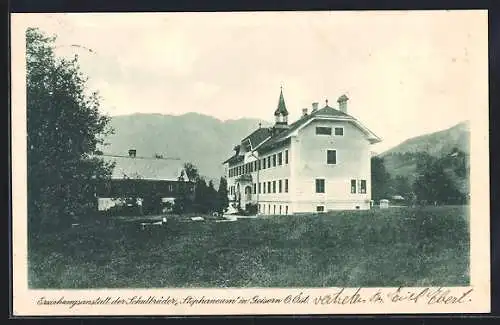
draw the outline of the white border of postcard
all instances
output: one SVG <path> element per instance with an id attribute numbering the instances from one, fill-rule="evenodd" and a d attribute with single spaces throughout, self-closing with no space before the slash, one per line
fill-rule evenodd
<path id="1" fill-rule="evenodd" d="M 13 312 L 15 316 L 56 315 L 210 315 L 263 314 L 351 314 L 406 313 L 481 313 L 490 312 L 490 288 L 489 179 L 488 68 L 487 44 L 484 50 L 484 64 L 479 72 L 484 75 L 484 82 L 475 85 L 476 105 L 470 109 L 474 111 L 471 120 L 471 228 L 470 287 L 422 288 L 368 288 L 345 288 L 338 297 L 352 297 L 343 301 L 332 297 L 343 288 L 237 289 L 131 289 L 117 290 L 113 289 L 87 290 L 32 290 L 28 289 L 27 262 L 26 134 L 25 29 L 33 14 L 11 14 L 12 91 L 12 142 L 13 270 Z M 481 24 L 484 28 L 484 41 L 480 44 L 487 43 L 487 11 L 476 10 L 470 13 L 470 23 Z M 136 304 L 124 304 L 126 300 L 138 295 L 150 303 Z M 257 295 L 262 303 L 251 303 Z M 60 302 L 46 305 L 43 300 Z M 467 21 L 462 25 L 455 28 L 467 27 Z M 190 13 L 182 13 L 189 17 Z"/>

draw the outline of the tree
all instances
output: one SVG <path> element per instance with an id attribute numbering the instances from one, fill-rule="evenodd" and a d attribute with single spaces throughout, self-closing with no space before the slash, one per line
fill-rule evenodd
<path id="1" fill-rule="evenodd" d="M 219 187 L 217 193 L 217 211 L 221 214 L 228 208 L 229 204 L 228 192 L 227 185 L 227 181 L 225 177 L 221 177 L 219 184 Z"/>
<path id="2" fill-rule="evenodd" d="M 372 196 L 373 200 L 377 201 L 388 198 L 390 189 L 391 179 L 390 175 L 387 171 L 384 164 L 384 159 L 379 157 L 375 156 L 371 158 L 371 174 Z"/>
<path id="3" fill-rule="evenodd" d="M 175 213 L 182 214 L 187 212 L 191 210 L 193 203 L 192 192 L 191 194 L 190 188 L 191 182 L 187 182 L 184 170 L 178 178 L 179 183 L 178 184 L 178 192 L 177 196 L 174 200 L 173 210 Z"/>
<path id="4" fill-rule="evenodd" d="M 392 187 L 395 195 L 399 195 L 403 196 L 406 200 L 410 199 L 412 191 L 412 187 L 407 177 L 401 176 L 402 175 L 398 175 L 394 178 Z"/>
<path id="5" fill-rule="evenodd" d="M 439 159 L 424 154 L 417 162 L 417 177 L 414 185 L 414 189 L 418 200 L 423 204 L 427 203 L 438 204 L 450 204 L 463 203 L 464 199 L 464 195 L 460 192 L 450 175 L 446 170 L 449 165 L 449 160 L 447 156 Z"/>
<path id="6" fill-rule="evenodd" d="M 104 137 L 113 132 L 109 125 L 109 117 L 100 113 L 98 92 L 87 94 L 86 79 L 80 71 L 77 56 L 70 60 L 57 58 L 54 53 L 55 37 L 46 37 L 39 29 L 29 28 L 26 33 L 27 93 L 27 166 L 28 188 L 28 218 L 29 232 L 33 234 L 43 229 L 53 229 L 57 226 L 69 225 L 80 217 L 91 215 L 96 209 L 95 184 L 110 177 L 113 166 L 94 156 L 98 145 L 104 144 Z"/>
<path id="7" fill-rule="evenodd" d="M 189 180 L 193 182 L 197 182 L 198 181 L 200 177 L 199 172 L 196 166 L 193 164 L 189 162 L 188 162 L 184 164 L 184 170 L 186 175 Z"/>
<path id="8" fill-rule="evenodd" d="M 208 212 L 209 207 L 208 204 L 208 187 L 204 178 L 203 177 L 199 177 L 195 185 L 194 203 L 194 207 L 195 211 L 200 213 L 204 213 Z"/>
<path id="9" fill-rule="evenodd" d="M 210 212 L 214 212 L 218 210 L 218 193 L 214 186 L 213 182 L 211 179 L 208 184 L 206 201 L 209 213 Z"/>

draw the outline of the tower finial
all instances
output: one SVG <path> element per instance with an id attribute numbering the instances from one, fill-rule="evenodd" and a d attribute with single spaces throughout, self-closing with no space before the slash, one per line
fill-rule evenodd
<path id="1" fill-rule="evenodd" d="M 326 106 L 328 106 L 328 99 L 326 99 L 325 102 L 326 102 Z"/>

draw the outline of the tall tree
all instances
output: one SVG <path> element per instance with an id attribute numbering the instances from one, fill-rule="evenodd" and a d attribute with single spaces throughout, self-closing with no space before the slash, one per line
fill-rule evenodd
<path id="1" fill-rule="evenodd" d="M 383 199 L 387 199 L 389 195 L 391 182 L 391 178 L 385 167 L 383 158 L 377 157 L 376 156 L 371 158 L 371 173 L 372 195 L 372 199 L 376 201 Z"/>
<path id="2" fill-rule="evenodd" d="M 218 199 L 217 200 L 217 211 L 222 214 L 227 208 L 229 205 L 228 190 L 227 185 L 227 181 L 225 177 L 221 177 L 220 179 L 219 186 L 217 194 Z"/>
<path id="3" fill-rule="evenodd" d="M 212 180 L 210 180 L 208 184 L 207 193 L 207 204 L 209 212 L 214 212 L 219 209 L 218 208 L 218 195 L 217 191 L 214 186 L 214 184 Z"/>
<path id="4" fill-rule="evenodd" d="M 208 212 L 209 206 L 208 199 L 209 201 L 208 194 L 208 187 L 204 178 L 203 177 L 199 177 L 195 185 L 194 205 L 196 213 L 197 212 L 204 213 Z"/>
<path id="5" fill-rule="evenodd" d="M 184 170 L 186 175 L 189 180 L 189 181 L 196 182 L 199 180 L 200 176 L 198 169 L 195 165 L 189 162 L 188 162 L 184 164 Z"/>
<path id="6" fill-rule="evenodd" d="M 80 71 L 77 56 L 70 60 L 56 57 L 54 53 L 55 37 L 47 37 L 39 29 L 29 28 L 26 33 L 27 93 L 27 165 L 28 187 L 28 221 L 30 233 L 71 223 L 76 219 L 91 214 L 96 208 L 96 200 L 94 194 L 94 183 L 110 177 L 113 166 L 93 156 L 98 145 L 104 143 L 104 137 L 112 132 L 109 126 L 109 118 L 99 112 L 99 97 L 97 93 L 88 94 L 86 87 L 86 79 Z"/>

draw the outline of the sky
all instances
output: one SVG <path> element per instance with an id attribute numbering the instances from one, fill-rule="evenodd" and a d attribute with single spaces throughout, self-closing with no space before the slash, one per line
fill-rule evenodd
<path id="1" fill-rule="evenodd" d="M 483 11 L 424 11 L 324 12 L 175 13 L 126 13 L 24 14 L 26 24 L 57 36 L 57 54 L 61 56 L 79 55 L 82 71 L 89 76 L 88 88 L 100 91 L 102 111 L 110 115 L 141 113 L 156 113 L 178 115 L 194 111 L 224 120 L 248 117 L 272 121 L 282 85 L 290 121 L 296 120 L 304 108 L 311 110 L 312 101 L 323 107 L 328 98 L 330 106 L 337 106 L 336 99 L 344 93 L 349 97 L 347 111 L 384 140 L 374 146 L 374 151 L 381 152 L 411 137 L 447 128 L 470 118 L 479 111 L 488 111 L 487 48 L 487 13 Z"/>

